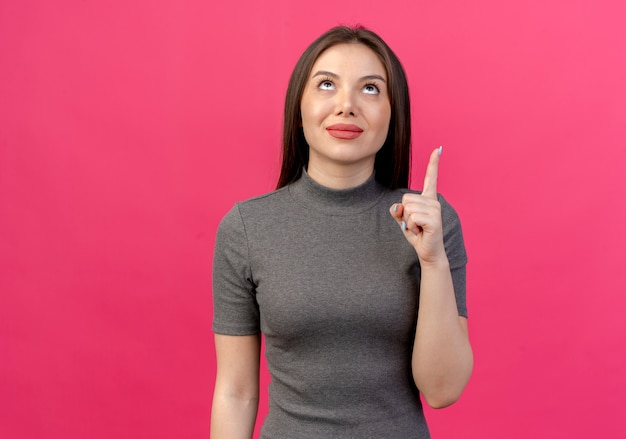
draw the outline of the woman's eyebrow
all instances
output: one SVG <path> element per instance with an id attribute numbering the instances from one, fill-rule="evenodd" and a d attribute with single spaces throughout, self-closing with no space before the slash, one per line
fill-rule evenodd
<path id="1" fill-rule="evenodd" d="M 314 78 L 318 76 L 326 76 L 330 77 L 334 79 L 338 79 L 339 77 L 340 76 L 332 72 L 323 70 L 320 70 L 311 76 L 311 78 Z M 386 81 L 381 75 L 373 74 L 371 75 L 367 75 L 360 78 L 362 80 L 379 80 L 385 83 L 386 83 Z"/>
<path id="2" fill-rule="evenodd" d="M 317 71 L 313 76 L 312 74 L 312 78 L 319 76 L 326 76 L 334 78 L 338 78 L 340 77 L 336 74 L 328 71 L 320 70 L 321 71 Z"/>
<path id="3" fill-rule="evenodd" d="M 374 74 L 375 75 L 367 75 L 361 78 L 363 80 L 375 80 L 373 79 L 379 80 L 385 83 L 386 83 L 386 81 L 382 76 Z"/>

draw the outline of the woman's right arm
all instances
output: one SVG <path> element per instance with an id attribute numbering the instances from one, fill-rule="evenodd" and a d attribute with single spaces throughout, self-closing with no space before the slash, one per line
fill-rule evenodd
<path id="1" fill-rule="evenodd" d="M 217 362 L 217 373 L 212 408 L 210 434 L 211 439 L 252 439 L 257 413 L 259 397 L 259 375 L 260 349 L 261 343 L 260 334 L 240 336 L 234 336 L 215 334 L 215 343 Z"/>

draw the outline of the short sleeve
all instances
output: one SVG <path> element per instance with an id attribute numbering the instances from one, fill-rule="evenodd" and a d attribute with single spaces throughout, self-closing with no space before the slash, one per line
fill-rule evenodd
<path id="1" fill-rule="evenodd" d="M 439 194 L 439 199 L 442 210 L 443 234 L 444 244 L 447 256 L 449 261 L 454 289 L 459 316 L 468 317 L 466 302 L 466 265 L 468 260 L 465 247 L 460 220 L 454 208 Z"/>
<path id="2" fill-rule="evenodd" d="M 213 292 L 213 331 L 220 334 L 231 335 L 248 335 L 260 332 L 259 311 L 251 269 L 249 261 L 248 244 L 244 224 L 238 206 L 236 204 L 221 221 L 218 229 L 215 243 L 212 280 Z"/>

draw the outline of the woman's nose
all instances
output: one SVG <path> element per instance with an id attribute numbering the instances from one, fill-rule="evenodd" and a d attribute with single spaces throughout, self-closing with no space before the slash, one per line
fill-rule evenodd
<path id="1" fill-rule="evenodd" d="M 356 116 L 357 113 L 356 108 L 355 99 L 351 92 L 347 90 L 344 90 L 336 94 L 337 99 L 336 108 L 337 106 L 336 115 L 352 116 Z"/>

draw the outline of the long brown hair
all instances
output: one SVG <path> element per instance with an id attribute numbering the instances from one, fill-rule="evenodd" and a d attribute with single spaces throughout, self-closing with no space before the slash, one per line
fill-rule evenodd
<path id="1" fill-rule="evenodd" d="M 301 99 L 312 68 L 318 57 L 326 50 L 335 45 L 347 43 L 360 43 L 371 49 L 380 59 L 386 69 L 391 108 L 390 124 L 387 137 L 375 160 L 375 177 L 378 182 L 391 189 L 408 187 L 410 170 L 411 150 L 411 126 L 409 93 L 405 72 L 398 58 L 384 41 L 375 33 L 361 26 L 354 27 L 340 26 L 331 29 L 315 40 L 305 51 L 298 61 L 291 76 L 286 95 L 284 111 L 283 145 L 281 173 L 277 185 L 277 189 L 285 186 L 299 179 L 303 168 L 308 165 L 309 147 L 305 139 L 301 125 Z"/>

